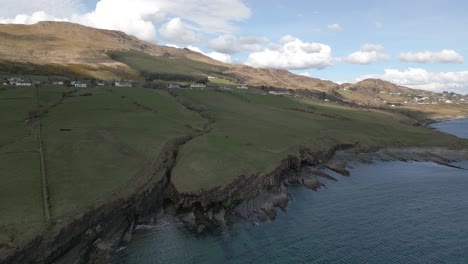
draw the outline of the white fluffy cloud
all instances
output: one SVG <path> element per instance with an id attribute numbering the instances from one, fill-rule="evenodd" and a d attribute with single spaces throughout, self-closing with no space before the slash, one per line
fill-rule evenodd
<path id="1" fill-rule="evenodd" d="M 217 52 L 227 54 L 232 54 L 244 51 L 254 52 L 263 50 L 263 45 L 269 41 L 265 38 L 249 37 L 241 37 L 239 38 L 229 34 L 225 34 L 209 41 L 207 45 L 208 48 L 212 49 Z"/>
<path id="2" fill-rule="evenodd" d="M 405 86 L 413 88 L 439 92 L 444 91 L 451 91 L 464 94 L 468 94 L 468 71 L 448 72 L 430 72 L 424 69 L 418 68 L 409 68 L 403 71 L 392 69 L 386 69 L 383 74 L 379 74 L 365 75 L 358 78 L 358 81 L 369 78 L 377 78 L 389 81 L 399 85 Z"/>
<path id="3" fill-rule="evenodd" d="M 51 15 L 49 15 L 43 11 L 38 11 L 36 12 L 35 12 L 30 15 L 23 15 L 25 14 L 16 15 L 14 18 L 0 19 L 0 23 L 7 24 L 34 24 L 41 21 L 68 21 L 68 19 L 64 18 L 58 18 Z"/>
<path id="4" fill-rule="evenodd" d="M 212 52 L 205 54 L 205 55 L 219 61 L 226 63 L 231 63 L 232 61 L 232 59 L 230 55 L 222 53 L 216 52 Z"/>
<path id="5" fill-rule="evenodd" d="M 99 0 L 94 11 L 81 15 L 74 15 L 71 19 L 72 22 L 98 28 L 123 31 L 144 40 L 151 41 L 156 41 L 156 31 L 154 23 L 162 19 L 164 10 L 167 4 L 158 1 L 140 0 L 129 1 L 121 0 Z"/>
<path id="6" fill-rule="evenodd" d="M 331 24 L 327 26 L 328 30 L 333 31 L 342 31 L 343 29 L 340 24 Z"/>
<path id="7" fill-rule="evenodd" d="M 399 58 L 402 62 L 425 63 L 464 63 L 464 57 L 453 50 L 445 49 L 439 52 L 426 51 L 420 52 L 414 52 L 401 53 Z"/>
<path id="8" fill-rule="evenodd" d="M 178 17 L 172 19 L 161 27 L 159 31 L 164 38 L 166 40 L 170 42 L 177 43 L 183 43 L 190 44 L 197 43 L 201 41 L 203 37 L 199 34 L 196 33 L 188 28 L 186 24 Z"/>
<path id="9" fill-rule="evenodd" d="M 191 50 L 202 54 L 216 60 L 226 63 L 231 63 L 232 61 L 232 59 L 230 55 L 217 52 L 213 52 L 207 53 L 203 52 L 200 48 L 189 45 L 187 48 Z"/>
<path id="10" fill-rule="evenodd" d="M 308 77 L 312 77 L 312 75 L 308 72 L 302 72 L 300 73 L 297 74 L 303 76 Z"/>
<path id="11" fill-rule="evenodd" d="M 321 69 L 328 67 L 331 63 L 331 50 L 330 46 L 319 43 L 306 43 L 292 36 L 288 35 L 281 39 L 283 46 L 274 45 L 262 51 L 251 53 L 248 58 L 246 64 L 256 67 L 266 67 L 288 69 L 292 70 L 297 69 L 308 69 L 312 68 Z"/>
<path id="12" fill-rule="evenodd" d="M 374 44 L 366 44 L 361 47 L 361 50 L 356 52 L 352 53 L 346 57 L 337 59 L 339 61 L 341 61 L 353 64 L 362 64 L 362 65 L 374 63 L 375 62 L 389 59 L 389 56 L 383 53 L 383 51 L 384 47 L 382 45 Z"/>
<path id="13" fill-rule="evenodd" d="M 198 36 L 195 32 L 200 31 L 211 33 L 228 33 L 234 29 L 234 23 L 248 18 L 251 14 L 250 9 L 239 0 L 131 0 L 99 0 L 94 11 L 83 14 L 80 8 L 81 0 L 37 0 L 33 1 L 19 0 L 14 2 L 17 7 L 15 13 L 4 12 L 4 5 L 0 14 L 0 23 L 22 23 L 26 22 L 33 23 L 41 19 L 37 15 L 31 19 L 32 12 L 43 11 L 42 19 L 46 20 L 59 18 L 92 27 L 122 31 L 148 41 L 156 41 L 157 30 L 156 25 L 164 21 L 168 22 L 161 28 L 161 32 L 171 39 L 175 39 L 175 33 L 171 31 L 189 33 L 189 37 L 179 37 L 175 40 L 188 44 L 194 42 Z M 64 6 L 58 11 L 51 10 L 57 6 Z M 182 21 L 186 21 L 193 27 L 189 28 Z M 13 17 L 17 14 L 26 14 L 21 17 Z M 181 21 L 173 20 L 180 17 Z M 0 0 L 0 4 L 5 0 Z M 6 1 L 12 3 L 13 1 Z"/>

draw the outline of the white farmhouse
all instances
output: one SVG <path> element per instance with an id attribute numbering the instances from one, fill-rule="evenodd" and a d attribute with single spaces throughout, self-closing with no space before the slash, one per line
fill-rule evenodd
<path id="1" fill-rule="evenodd" d="M 19 81 L 18 81 L 13 85 L 20 86 L 31 86 L 32 84 L 32 82 L 23 80 Z"/>
<path id="2" fill-rule="evenodd" d="M 31 86 L 32 84 L 32 82 L 31 81 L 27 81 L 19 77 L 10 77 L 9 79 L 8 77 L 8 82 L 10 85 L 17 86 Z"/>
<path id="3" fill-rule="evenodd" d="M 206 88 L 206 85 L 202 84 L 192 84 L 191 83 L 190 88 Z"/>
<path id="4" fill-rule="evenodd" d="M 179 84 L 175 83 L 170 83 L 167 88 L 172 89 L 180 89 L 181 88 Z"/>
<path id="5" fill-rule="evenodd" d="M 291 93 L 288 91 L 269 91 L 269 94 L 276 95 L 288 95 Z"/>
<path id="6" fill-rule="evenodd" d="M 74 82 L 73 86 L 76 88 L 85 88 L 87 87 L 87 83 L 85 82 L 75 81 L 77 82 Z"/>
<path id="7" fill-rule="evenodd" d="M 132 87 L 132 83 L 124 81 L 117 81 L 114 83 L 116 87 Z"/>

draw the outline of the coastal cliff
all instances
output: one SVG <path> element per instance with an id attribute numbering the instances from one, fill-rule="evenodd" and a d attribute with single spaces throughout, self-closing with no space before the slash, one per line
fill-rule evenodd
<path id="1" fill-rule="evenodd" d="M 108 263 L 112 255 L 121 241 L 130 239 L 133 228 L 139 223 L 147 223 L 148 219 L 154 220 L 154 216 L 162 207 L 163 203 L 169 201 L 177 207 L 181 217 L 192 214 L 195 216 L 192 225 L 186 220 L 188 228 L 196 226 L 201 233 L 200 225 L 221 225 L 225 223 L 224 212 L 234 212 L 235 207 L 243 202 L 256 197 L 263 193 L 282 194 L 282 199 L 266 199 L 265 202 L 270 203 L 270 208 L 280 205 L 285 206 L 288 201 L 282 183 L 287 175 L 298 175 L 302 166 L 314 164 L 331 156 L 335 150 L 343 147 L 338 146 L 327 153 L 318 153 L 314 155 L 310 152 L 303 150 L 300 157 L 290 156 L 284 159 L 278 167 L 273 171 L 264 175 L 241 176 L 233 183 L 223 188 L 216 188 L 195 194 L 189 194 L 179 193 L 170 182 L 171 171 L 176 162 L 179 147 L 191 139 L 194 135 L 187 135 L 171 142 L 166 148 L 157 173 L 164 173 L 165 177 L 158 183 L 143 189 L 126 199 L 119 199 L 87 213 L 81 216 L 76 216 L 76 220 L 62 228 L 54 227 L 44 235 L 38 237 L 26 245 L 16 248 L 3 248 L 0 252 L 1 263 L 17 264 L 24 263 Z"/>
<path id="2" fill-rule="evenodd" d="M 288 156 L 272 171 L 263 175 L 241 176 L 229 185 L 193 193 L 179 193 L 170 181 L 171 171 L 176 163 L 179 147 L 191 139 L 194 135 L 188 135 L 172 142 L 166 149 L 158 171 L 166 176 L 161 181 L 138 192 L 127 199 L 119 199 L 77 218 L 73 223 L 39 237 L 24 247 L 1 251 L 2 263 L 108 263 L 120 243 L 130 241 L 133 229 L 139 224 L 150 224 L 156 220 L 156 213 L 169 203 L 176 208 L 178 216 L 186 227 L 196 232 L 227 226 L 227 215 L 236 215 L 256 221 L 274 220 L 276 216 L 276 207 L 285 210 L 289 200 L 288 185 L 303 185 L 315 191 L 322 186 L 320 178 L 336 179 L 322 170 L 327 169 L 335 171 L 345 176 L 349 175 L 346 169 L 346 162 L 405 161 L 430 161 L 449 166 L 451 161 L 468 158 L 468 150 L 453 150 L 441 148 L 405 148 L 365 150 L 352 145 L 337 145 L 325 152 L 315 152 L 305 148 L 301 149 L 299 156 Z"/>

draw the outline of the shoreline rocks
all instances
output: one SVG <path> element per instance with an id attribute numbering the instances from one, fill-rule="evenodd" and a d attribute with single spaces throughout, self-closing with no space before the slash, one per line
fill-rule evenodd
<path id="1" fill-rule="evenodd" d="M 116 200 L 86 214 L 74 222 L 59 230 L 39 237 L 28 245 L 12 250 L 0 251 L 0 263 L 109 263 L 112 255 L 117 249 L 120 243 L 129 243 L 134 228 L 142 224 L 153 223 L 160 217 L 157 213 L 165 209 L 165 204 L 169 204 L 168 208 L 191 230 L 198 233 L 216 229 L 226 230 L 228 223 L 227 215 L 237 215 L 252 221 L 266 221 L 276 219 L 277 209 L 285 211 L 290 199 L 288 187 L 302 185 L 313 190 L 317 190 L 325 185 L 319 179 L 338 180 L 322 170 L 329 169 L 348 177 L 347 164 L 351 162 L 371 163 L 382 161 L 402 161 L 406 162 L 417 161 L 424 162 L 428 161 L 451 167 L 453 162 L 459 160 L 468 160 L 468 150 L 464 149 L 457 150 L 442 148 L 392 148 L 369 150 L 360 149 L 353 145 L 337 145 L 328 151 L 316 153 L 308 149 L 301 149 L 300 156 L 289 156 L 282 160 L 276 169 L 263 175 L 241 176 L 231 184 L 194 194 L 179 193 L 170 181 L 170 172 L 176 161 L 177 146 L 167 153 L 162 168 L 166 176 L 162 181 L 149 187 L 145 191 L 137 193 L 125 200 Z"/>

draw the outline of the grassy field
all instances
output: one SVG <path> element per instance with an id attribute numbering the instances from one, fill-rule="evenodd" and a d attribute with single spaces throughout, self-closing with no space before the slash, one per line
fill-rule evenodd
<path id="1" fill-rule="evenodd" d="M 67 219 L 109 200 L 126 195 L 150 181 L 158 181 L 152 168 L 165 143 L 199 128 L 204 121 L 198 115 L 184 108 L 165 92 L 140 88 L 107 88 L 75 90 L 62 87 L 39 87 L 39 99 L 42 114 L 41 118 L 47 178 L 52 219 L 54 223 L 67 222 Z M 18 88 L 0 91 L 2 132 L 0 139 L 0 166 L 2 166 L 0 192 L 0 243 L 16 244 L 42 231 L 44 224 L 42 205 L 38 145 L 34 125 L 28 125 L 24 121 L 35 106 L 33 88 Z"/>
<path id="2" fill-rule="evenodd" d="M 167 142 L 191 132 L 203 130 L 206 120 L 197 112 L 188 110 L 187 106 L 215 119 L 205 134 L 195 138 L 182 146 L 171 179 L 180 192 L 193 192 L 228 184 L 241 175 L 255 175 L 271 171 L 287 154 L 297 154 L 301 145 L 305 145 L 315 150 L 325 150 L 335 143 L 357 143 L 362 146 L 399 146 L 414 145 L 419 146 L 436 145 L 453 146 L 467 143 L 465 141 L 424 128 L 404 125 L 411 120 L 397 114 L 361 109 L 354 109 L 290 97 L 267 95 L 259 92 L 241 91 L 223 92 L 211 89 L 199 90 L 176 90 L 171 96 L 167 91 L 138 88 L 125 88 L 107 87 L 82 89 L 48 86 L 40 86 L 38 90 L 39 112 L 36 108 L 34 87 L 1 89 L 0 94 L 1 131 L 0 136 L 0 243 L 15 245 L 31 238 L 46 229 L 42 199 L 41 172 L 37 115 L 40 119 L 50 212 L 53 225 L 66 224 L 72 218 L 110 200 L 128 195 L 151 182 L 160 181 L 160 175 L 155 175 L 155 162 Z"/>
<path id="3" fill-rule="evenodd" d="M 36 126 L 24 122 L 35 109 L 35 101 L 33 88 L 18 88 L 0 91 L 0 125 L 1 129 L 0 138 L 0 213 L 0 243 L 8 243 L 12 242 L 20 235 L 26 237 L 30 237 L 44 229 L 44 215 L 42 206 L 40 166 L 37 137 L 35 132 Z"/>
<path id="4" fill-rule="evenodd" d="M 109 53 L 109 56 L 114 60 L 124 63 L 140 72 L 144 77 L 152 79 L 158 79 L 170 81 L 196 81 L 202 79 L 206 79 L 207 75 L 220 75 L 226 68 L 224 67 L 212 65 L 183 58 L 161 57 L 154 57 L 144 53 L 133 51 L 129 52 L 123 51 L 114 51 Z"/>
<path id="5" fill-rule="evenodd" d="M 223 85 L 227 85 L 234 86 L 239 85 L 235 82 L 234 82 L 231 80 L 226 79 L 222 78 L 218 78 L 214 77 L 216 78 L 209 79 L 209 82 L 213 84 Z"/>
<path id="6" fill-rule="evenodd" d="M 217 119 L 210 132 L 191 141 L 182 148 L 178 163 L 173 172 L 172 180 L 179 191 L 186 192 L 196 192 L 200 190 L 228 184 L 240 175 L 254 175 L 266 172 L 277 166 L 279 161 L 289 154 L 297 154 L 300 145 L 304 144 L 315 150 L 327 149 L 335 143 L 357 143 L 362 146 L 399 146 L 414 145 L 418 146 L 441 145 L 456 145 L 461 141 L 451 136 L 442 135 L 429 129 L 405 125 L 401 121 L 409 121 L 405 117 L 391 113 L 360 109 L 351 109 L 336 105 L 312 102 L 288 97 L 232 92 L 206 91 L 178 91 L 179 97 L 190 104 L 199 105 Z"/>
<path id="7" fill-rule="evenodd" d="M 468 116 L 468 105 L 464 104 L 439 104 L 435 105 L 429 104 L 419 104 L 421 105 L 416 105 L 400 107 L 397 110 L 408 115 L 420 120 L 430 119 L 435 120 L 446 118 L 455 118 L 464 117 Z"/>

